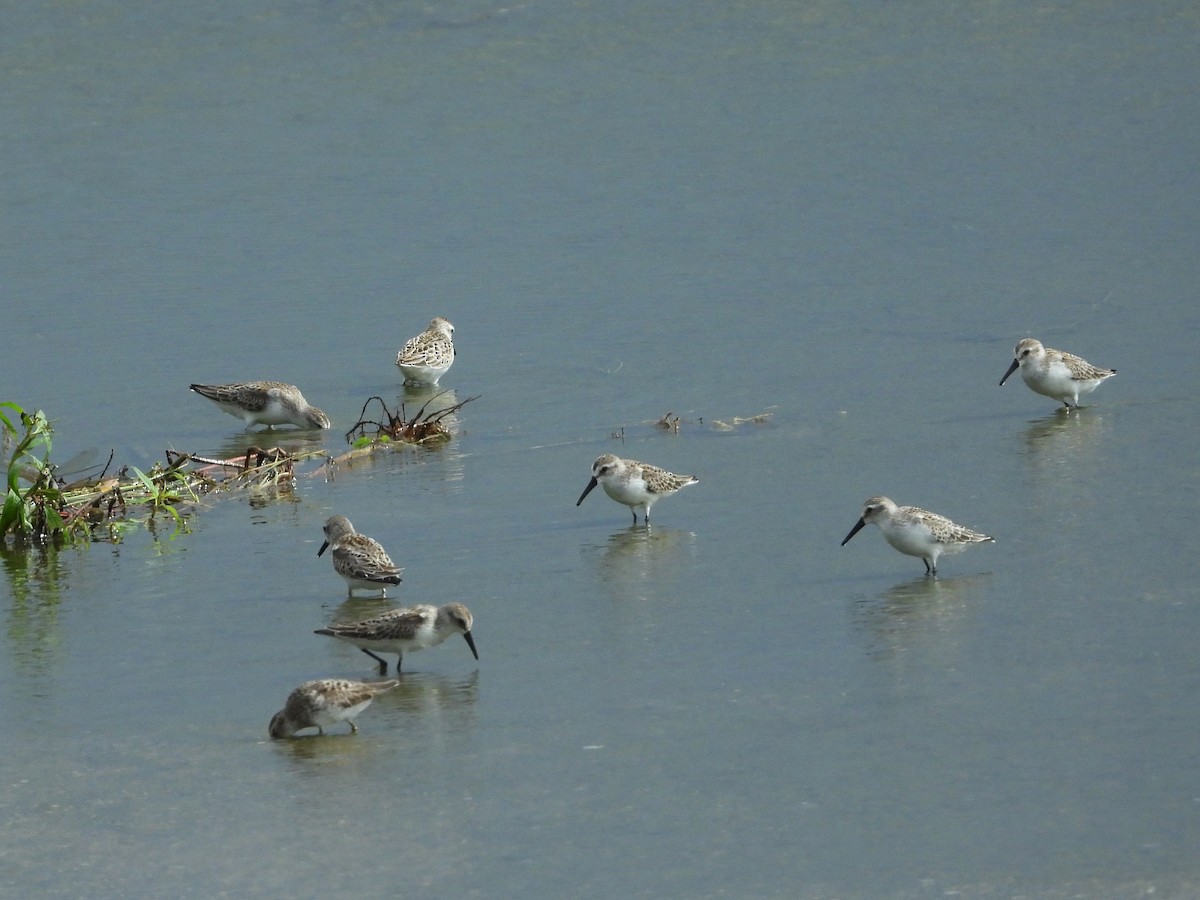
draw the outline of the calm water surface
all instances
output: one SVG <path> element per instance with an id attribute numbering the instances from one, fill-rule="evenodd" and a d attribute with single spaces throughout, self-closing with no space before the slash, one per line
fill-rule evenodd
<path id="1" fill-rule="evenodd" d="M 1200 422 L 1197 12 L 1191 3 L 585 3 L 220 3 L 168 10 L 141 3 L 4 4 L 0 148 L 5 177 L 0 398 L 45 410 L 56 426 L 55 460 L 82 454 L 145 467 L 172 449 L 226 455 L 260 439 L 186 389 L 189 382 L 269 378 L 294 382 L 335 421 L 318 443 L 334 454 L 368 396 L 414 405 L 391 360 L 435 313 L 454 321 L 459 359 L 443 383 L 464 406 L 449 446 L 400 452 L 270 495 L 211 498 L 185 528 L 138 529 L 116 546 L 1 551 L 0 863 L 21 896 L 324 896 L 335 893 L 500 897 L 1120 897 L 1200 894 L 1200 768 L 1196 439 Z M 409 658 L 403 684 L 360 717 L 360 735 L 268 742 L 266 724 L 291 688 L 310 677 L 372 677 L 370 659 L 311 632 L 328 620 L 412 601 L 469 604 L 480 661 L 458 640 Z M 929 507 L 998 538 L 943 562 L 936 581 L 869 529 L 839 548 L 868 495 Z M 1016 380 L 997 388 L 1016 340 L 1030 334 L 1120 372 L 1069 417 Z M 350 600 L 319 548 L 322 520 L 336 510 L 383 543 L 408 571 L 388 603 Z M 699 476 L 701 483 L 658 505 L 649 532 L 598 491 L 574 507 L 599 453 L 614 452 Z M 653 426 L 667 411 L 682 417 L 678 433 Z"/>

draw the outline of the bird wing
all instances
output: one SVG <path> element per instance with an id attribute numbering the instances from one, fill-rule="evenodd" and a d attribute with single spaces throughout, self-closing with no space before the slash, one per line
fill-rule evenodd
<path id="1" fill-rule="evenodd" d="M 654 493 L 670 493 L 678 490 L 683 486 L 693 483 L 698 480 L 693 476 L 681 476 L 652 465 L 642 464 L 642 476 L 649 492 Z"/>
<path id="2" fill-rule="evenodd" d="M 423 624 L 436 616 L 436 608 L 420 606 L 402 609 L 357 622 L 330 625 L 327 630 L 336 636 L 352 638 L 376 639 L 402 638 L 411 636 Z"/>
<path id="3" fill-rule="evenodd" d="M 1098 367 L 1075 355 L 1063 351 L 1062 356 L 1064 364 L 1067 366 L 1071 379 L 1077 381 L 1090 381 L 1104 378 L 1115 374 L 1115 370 Z"/>
<path id="4" fill-rule="evenodd" d="M 977 542 L 981 541 L 992 540 L 989 536 L 974 531 L 958 524 L 946 517 L 929 511 L 912 508 L 913 517 L 929 528 L 935 541 L 948 544 Z"/>
<path id="5" fill-rule="evenodd" d="M 402 349 L 397 363 L 406 365 L 439 364 L 445 360 L 449 355 L 450 342 L 438 332 L 428 331 L 409 340 Z"/>

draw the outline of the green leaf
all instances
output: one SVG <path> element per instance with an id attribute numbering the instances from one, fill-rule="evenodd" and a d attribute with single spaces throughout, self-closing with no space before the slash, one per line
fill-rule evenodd
<path id="1" fill-rule="evenodd" d="M 131 469 L 138 480 L 142 483 L 145 488 L 153 494 L 157 495 L 158 489 L 153 480 L 136 467 L 130 466 Z"/>
<path id="2" fill-rule="evenodd" d="M 13 410 L 16 414 L 16 418 L 19 420 L 24 411 L 23 409 L 13 402 L 4 402 L 0 404 L 0 423 L 2 423 L 5 431 L 15 436 L 17 431 L 11 420 L 2 410 L 7 408 Z"/>
<path id="3" fill-rule="evenodd" d="M 0 511 L 0 536 L 12 530 L 14 524 L 20 520 L 20 513 L 23 506 L 23 502 L 19 494 L 14 490 L 10 488 L 6 495 L 2 511 Z"/>
<path id="4" fill-rule="evenodd" d="M 44 509 L 47 528 L 53 532 L 61 532 L 65 530 L 65 522 L 57 510 L 47 505 Z"/>

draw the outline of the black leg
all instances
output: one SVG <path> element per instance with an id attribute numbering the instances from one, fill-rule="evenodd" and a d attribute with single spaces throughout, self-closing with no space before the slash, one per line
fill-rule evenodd
<path id="1" fill-rule="evenodd" d="M 925 563 L 926 569 L 926 575 L 932 574 L 935 570 L 931 566 L 928 559 L 923 558 L 923 562 Z"/>
<path id="2" fill-rule="evenodd" d="M 399 675 L 401 670 L 402 660 L 402 654 L 398 652 L 397 656 L 396 669 L 396 674 Z"/>
<path id="3" fill-rule="evenodd" d="M 379 671 L 380 675 L 386 675 L 387 669 L 387 661 L 375 654 L 367 648 L 358 648 L 364 653 L 376 660 L 379 665 Z"/>

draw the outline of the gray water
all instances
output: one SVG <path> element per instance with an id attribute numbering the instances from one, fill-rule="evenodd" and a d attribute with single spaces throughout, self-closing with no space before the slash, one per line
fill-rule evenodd
<path id="1" fill-rule="evenodd" d="M 180 531 L 164 520 L 115 544 L 1 551 L 5 641 L 0 641 L 0 866 L 13 895 L 627 897 L 1200 896 L 1200 667 L 1197 663 L 1198 187 L 1200 16 L 1189 3 L 582 3 L 4 4 L 0 34 L 3 318 L 0 398 L 47 411 L 56 428 L 54 456 L 149 466 L 168 448 L 218 455 L 260 441 L 187 388 L 188 383 L 271 378 L 297 383 L 335 422 L 318 440 L 333 454 L 369 395 L 411 403 L 391 359 L 437 313 L 454 321 L 459 359 L 442 383 L 464 406 L 449 446 L 387 455 L 326 478 L 305 466 L 293 492 L 209 498 Z M 269 742 L 266 724 L 293 686 L 314 677 L 374 677 L 366 656 L 310 632 L 332 618 L 388 606 L 353 600 L 317 550 L 328 514 L 344 513 L 408 569 L 389 602 L 467 602 L 481 660 L 457 640 L 408 658 L 403 684 L 360 716 L 360 734 Z M 869 529 L 839 548 L 868 495 L 937 510 L 998 540 L 943 560 L 937 580 Z M 1016 341 L 1027 334 L 1120 371 L 1068 417 L 1017 379 L 997 388 Z M 603 451 L 698 475 L 701 483 L 657 505 L 648 531 L 599 491 L 573 505 Z M 667 411 L 682 417 L 677 434 L 652 424 Z"/>

